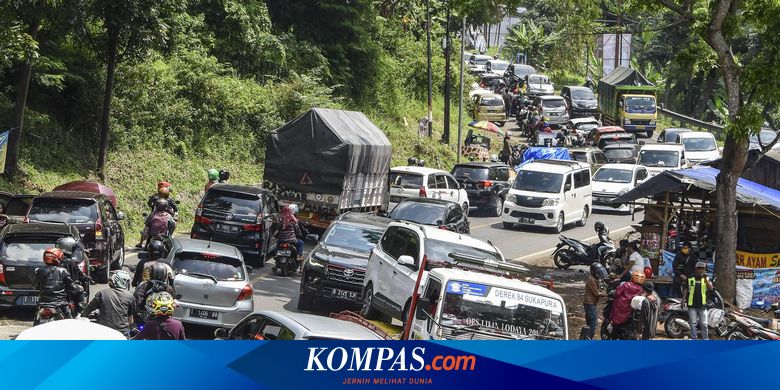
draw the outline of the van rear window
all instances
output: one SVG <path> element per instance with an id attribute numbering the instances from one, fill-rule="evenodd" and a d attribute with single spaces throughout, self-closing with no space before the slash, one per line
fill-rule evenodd
<path id="1" fill-rule="evenodd" d="M 261 210 L 261 201 L 257 195 L 238 193 L 212 189 L 207 194 L 203 201 L 203 207 L 213 210 L 231 213 L 235 215 L 257 215 Z"/>
<path id="2" fill-rule="evenodd" d="M 96 222 L 98 215 L 96 205 L 94 201 L 74 199 L 54 199 L 38 198 L 33 203 L 28 216 L 31 221 L 39 222 L 68 223 L 83 224 Z"/>

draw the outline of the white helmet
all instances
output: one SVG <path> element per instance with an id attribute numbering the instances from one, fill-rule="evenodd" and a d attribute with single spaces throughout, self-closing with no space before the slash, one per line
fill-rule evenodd
<path id="1" fill-rule="evenodd" d="M 643 302 L 647 299 L 643 296 L 642 295 L 638 295 L 638 296 L 633 297 L 631 301 L 631 308 L 634 310 L 641 310 Z"/>
<path id="2" fill-rule="evenodd" d="M 290 204 L 288 207 L 291 211 L 293 215 L 295 215 L 297 214 L 299 210 L 299 206 L 298 205 L 293 203 L 294 204 Z"/>

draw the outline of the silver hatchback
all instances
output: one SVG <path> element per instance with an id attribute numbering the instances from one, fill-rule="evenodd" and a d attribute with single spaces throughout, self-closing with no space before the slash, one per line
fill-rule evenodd
<path id="1" fill-rule="evenodd" d="M 246 266 L 239 250 L 232 246 L 201 240 L 173 238 L 171 242 L 171 248 L 167 259 L 175 272 L 174 287 L 178 304 L 173 316 L 183 322 L 218 327 L 232 327 L 253 311 L 253 290 L 249 275 L 251 269 Z"/>

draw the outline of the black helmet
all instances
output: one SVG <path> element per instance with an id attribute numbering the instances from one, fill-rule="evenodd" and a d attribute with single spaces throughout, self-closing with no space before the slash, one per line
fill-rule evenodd
<path id="1" fill-rule="evenodd" d="M 72 256 L 77 242 L 75 238 L 71 236 L 67 236 L 58 239 L 55 244 L 56 248 L 61 249 L 63 253 L 67 256 Z"/>
<path id="2" fill-rule="evenodd" d="M 594 230 L 599 233 L 603 232 L 606 229 L 605 224 L 599 221 L 594 224 Z"/>
<path id="3" fill-rule="evenodd" d="M 410 157 L 407 161 L 409 166 L 413 166 L 417 164 L 417 159 L 414 157 Z"/>
<path id="4" fill-rule="evenodd" d="M 420 159 L 420 160 L 417 161 L 417 165 L 421 167 L 424 167 L 425 165 L 425 160 Z"/>
<path id="5" fill-rule="evenodd" d="M 154 262 L 151 267 L 149 275 L 150 280 L 157 280 L 163 282 L 167 282 L 169 274 L 168 273 L 168 269 L 164 263 L 158 262 Z"/>
<path id="6" fill-rule="evenodd" d="M 161 258 L 165 256 L 165 246 L 160 240 L 154 240 L 149 243 L 147 250 L 150 258 L 154 259 Z"/>
<path id="7" fill-rule="evenodd" d="M 219 173 L 219 181 L 222 182 L 226 182 L 229 180 L 230 176 L 230 172 L 226 170 L 220 170 Z"/>
<path id="8" fill-rule="evenodd" d="M 608 274 L 608 272 L 604 266 L 599 262 L 595 262 L 591 264 L 590 269 L 591 274 L 595 277 L 600 280 L 605 278 Z"/>

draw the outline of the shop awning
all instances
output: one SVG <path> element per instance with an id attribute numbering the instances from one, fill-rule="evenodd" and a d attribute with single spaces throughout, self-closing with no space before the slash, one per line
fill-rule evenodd
<path id="1" fill-rule="evenodd" d="M 642 198 L 649 197 L 666 192 L 681 192 L 685 189 L 691 190 L 692 187 L 701 190 L 710 192 L 716 189 L 716 178 L 719 173 L 719 169 L 708 167 L 698 167 L 664 172 L 649 179 L 632 190 L 614 199 L 612 203 L 621 204 L 633 201 Z M 748 180 L 739 178 L 737 188 L 737 202 L 743 205 L 759 206 L 780 213 L 780 191 L 770 188 Z"/>

